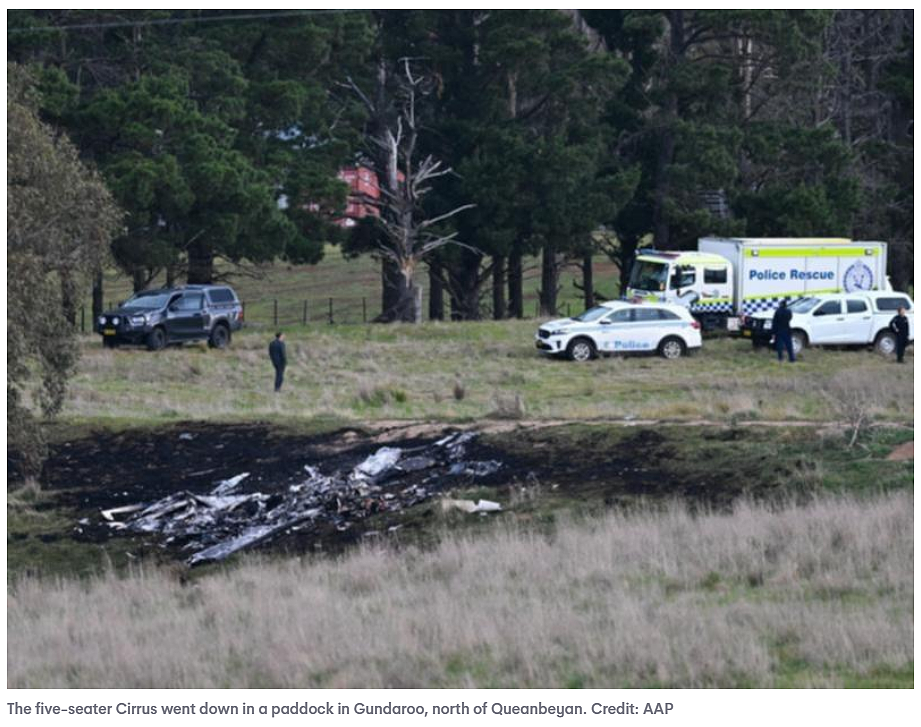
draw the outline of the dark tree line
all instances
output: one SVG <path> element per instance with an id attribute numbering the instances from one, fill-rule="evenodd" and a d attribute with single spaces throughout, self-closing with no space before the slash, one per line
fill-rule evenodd
<path id="1" fill-rule="evenodd" d="M 381 259 L 383 308 L 388 319 L 415 318 L 410 291 L 426 273 L 430 318 L 522 317 L 524 279 L 530 266 L 540 266 L 540 309 L 554 313 L 563 267 L 578 266 L 586 301 L 616 290 L 615 282 L 594 280 L 592 258 L 604 251 L 626 271 L 639 245 L 688 249 L 701 234 L 830 235 L 890 241 L 892 276 L 901 287 L 911 283 L 913 175 L 912 119 L 913 13 L 893 10 L 419 11 L 345 12 L 220 21 L 226 11 L 10 11 L 9 60 L 35 66 L 44 122 L 68 131 L 84 159 L 96 164 L 126 216 L 125 230 L 112 244 L 114 260 L 141 288 L 158 275 L 201 282 L 215 278 L 216 262 L 318 261 L 326 243 L 339 243 L 346 254 L 372 254 Z M 359 162 L 374 167 L 386 184 L 381 222 L 367 220 L 347 235 L 333 222 L 342 212 L 347 188 L 335 179 L 338 168 Z M 414 103 L 412 153 L 387 153 L 381 144 L 405 111 L 405 62 L 425 81 Z M 413 234 L 410 255 L 392 254 L 408 222 Z M 423 195 L 412 192 L 412 177 L 428 162 Z"/>

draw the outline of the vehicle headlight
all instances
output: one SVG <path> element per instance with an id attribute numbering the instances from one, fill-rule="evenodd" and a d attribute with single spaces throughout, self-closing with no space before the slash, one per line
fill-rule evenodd
<path id="1" fill-rule="evenodd" d="M 147 315 L 137 315 L 135 316 L 131 316 L 130 321 L 132 325 L 145 325 L 147 322 Z"/>
<path id="2" fill-rule="evenodd" d="M 765 320 L 764 322 L 764 326 L 763 326 L 765 330 L 768 330 L 772 328 L 772 321 L 770 320 Z"/>
<path id="3" fill-rule="evenodd" d="M 118 318 L 117 316 L 112 318 L 112 324 L 116 326 L 119 324 L 119 316 Z"/>
<path id="4" fill-rule="evenodd" d="M 105 316 L 99 316 L 98 321 L 98 323 L 100 326 L 105 324 L 106 320 Z"/>

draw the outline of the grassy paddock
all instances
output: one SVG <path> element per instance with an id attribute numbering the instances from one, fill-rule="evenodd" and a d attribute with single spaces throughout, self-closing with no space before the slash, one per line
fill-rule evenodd
<path id="1" fill-rule="evenodd" d="M 124 578 L 111 574 L 84 581 L 24 578 L 11 585 L 8 598 L 9 687 L 326 687 L 911 686 L 913 682 L 913 498 L 903 491 L 868 500 L 824 497 L 802 507 L 773 508 L 742 502 L 729 514 L 691 515 L 681 506 L 560 524 L 548 533 L 502 527 L 480 537 L 450 536 L 426 552 L 368 548 L 341 558 L 250 562 L 188 582 L 166 569 L 142 569 Z"/>
<path id="2" fill-rule="evenodd" d="M 607 358 L 584 364 L 543 359 L 532 346 L 536 322 L 506 321 L 474 323 L 429 323 L 421 325 L 298 326 L 288 329 L 289 366 L 283 395 L 274 395 L 267 352 L 268 332 L 247 331 L 235 336 L 231 349 L 213 352 L 201 344 L 152 354 L 140 349 L 105 350 L 96 336 L 84 338 L 80 369 L 71 383 L 64 418 L 136 422 L 263 417 L 326 417 L 349 421 L 391 419 L 471 420 L 485 417 L 546 419 L 643 418 L 738 420 L 849 420 L 856 407 L 870 417 L 907 422 L 913 417 L 912 366 L 899 366 L 866 350 L 808 350 L 796 365 L 780 364 L 764 350 L 756 352 L 745 341 L 709 338 L 702 351 L 685 360 L 670 362 L 651 356 Z"/>

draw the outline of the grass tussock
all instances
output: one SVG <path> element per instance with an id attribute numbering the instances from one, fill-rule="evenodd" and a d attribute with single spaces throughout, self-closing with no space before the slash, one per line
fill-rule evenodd
<path id="1" fill-rule="evenodd" d="M 833 686 L 883 673 L 900 675 L 909 687 L 913 678 L 913 500 L 907 492 L 866 499 L 825 498 L 803 507 L 773 508 L 743 502 L 730 514 L 692 515 L 682 506 L 559 524 L 550 534 L 503 527 L 481 537 L 450 536 L 429 551 L 367 548 L 339 559 L 252 562 L 187 581 L 164 569 L 141 569 L 123 578 L 112 574 L 82 581 L 22 578 L 8 591 L 8 687 L 404 687 Z"/>
<path id="2" fill-rule="evenodd" d="M 104 350 L 96 337 L 86 337 L 78 372 L 71 382 L 63 416 L 70 420 L 130 419 L 144 421 L 326 415 L 349 420 L 386 418 L 466 420 L 504 414 L 496 398 L 527 401 L 527 417 L 537 419 L 647 418 L 706 419 L 728 422 L 758 419 L 836 421 L 851 427 L 858 416 L 861 430 L 874 418 L 909 422 L 913 414 L 912 368 L 896 365 L 870 351 L 809 349 L 795 366 L 777 364 L 776 358 L 735 339 L 708 339 L 700 353 L 682 361 L 665 361 L 652 355 L 602 359 L 582 364 L 544 359 L 534 351 L 532 341 L 536 320 L 380 326 L 324 326 L 292 327 L 288 331 L 289 364 L 282 394 L 273 394 L 274 375 L 266 351 L 268 336 L 252 330 L 235 335 L 231 348 L 217 352 L 199 344 L 152 353 L 137 349 Z M 852 411 L 857 393 L 860 411 Z M 511 414 L 521 416 L 513 402 Z"/>

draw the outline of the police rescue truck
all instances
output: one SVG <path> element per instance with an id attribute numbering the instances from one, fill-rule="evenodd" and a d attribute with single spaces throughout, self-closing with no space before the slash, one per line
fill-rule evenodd
<path id="1" fill-rule="evenodd" d="M 887 245 L 883 242 L 858 242 L 837 238 L 725 238 L 707 237 L 699 240 L 697 252 L 670 252 L 647 250 L 639 253 L 632 269 L 626 297 L 650 301 L 674 303 L 686 306 L 708 329 L 726 327 L 733 331 L 739 330 L 741 317 L 776 308 L 782 300 L 790 301 L 809 295 L 891 289 L 886 273 Z"/>

